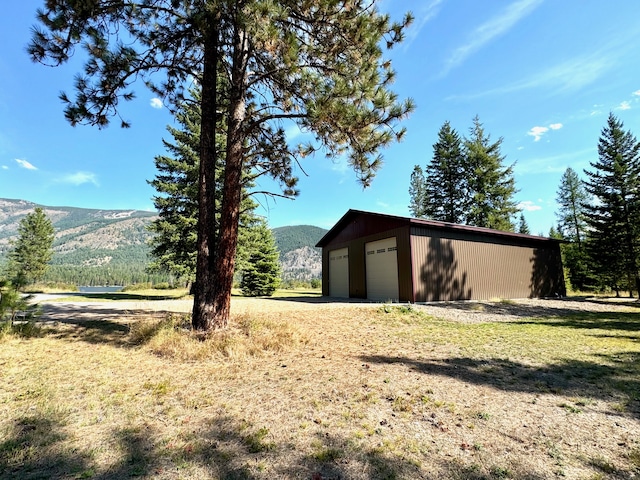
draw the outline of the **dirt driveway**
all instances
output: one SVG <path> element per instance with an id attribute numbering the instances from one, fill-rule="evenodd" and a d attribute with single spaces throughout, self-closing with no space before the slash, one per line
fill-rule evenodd
<path id="1" fill-rule="evenodd" d="M 640 304 L 636 299 L 622 298 L 590 297 L 569 297 L 564 299 L 521 299 L 513 300 L 436 302 L 411 306 L 439 318 L 466 323 L 474 323 L 504 321 L 512 321 L 519 318 L 549 316 L 557 317 L 581 311 L 593 312 L 604 311 L 627 311 L 631 308 L 640 308 Z M 189 313 L 194 302 L 190 299 L 169 300 L 79 301 L 68 300 L 69 294 L 37 294 L 33 300 L 43 306 L 42 321 L 66 321 L 71 317 L 75 320 L 93 320 L 174 312 L 179 313 Z M 307 297 L 284 297 L 262 298 L 232 297 L 232 314 L 243 314 L 255 312 L 280 312 L 309 311 L 319 307 L 334 309 L 361 308 L 378 308 L 382 304 L 354 299 L 349 300 L 324 297 L 311 296 Z"/>

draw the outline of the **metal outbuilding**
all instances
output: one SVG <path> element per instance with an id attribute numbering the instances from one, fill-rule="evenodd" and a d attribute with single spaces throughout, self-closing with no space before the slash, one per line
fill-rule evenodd
<path id="1" fill-rule="evenodd" d="M 325 296 L 369 299 L 380 301 L 420 302 L 471 299 L 513 298 L 562 296 L 566 295 L 559 241 L 542 237 L 421 219 L 393 216 L 350 209 L 316 245 L 322 248 L 322 262 L 323 274 L 322 291 Z"/>

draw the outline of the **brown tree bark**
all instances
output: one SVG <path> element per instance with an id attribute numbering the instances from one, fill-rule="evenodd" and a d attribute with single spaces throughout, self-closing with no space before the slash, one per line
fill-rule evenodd
<path id="1" fill-rule="evenodd" d="M 207 68 L 217 68 L 217 57 L 209 60 L 205 49 L 205 71 L 202 98 L 201 150 L 200 171 L 201 176 L 198 236 L 198 253 L 196 277 L 196 290 L 192 322 L 194 329 L 207 331 L 227 327 L 230 315 L 230 305 L 238 237 L 244 159 L 246 100 L 248 42 L 245 30 L 238 26 L 235 35 L 230 79 L 227 139 L 222 201 L 217 239 L 215 235 L 215 150 L 216 80 L 214 71 L 211 78 L 207 76 Z M 217 56 L 217 31 L 215 52 Z M 207 91 L 214 85 L 213 92 Z"/>
<path id="2" fill-rule="evenodd" d="M 205 39 L 204 50 L 204 61 L 201 102 L 200 162 L 199 167 L 199 192 L 198 201 L 199 207 L 197 241 L 196 279 L 194 291 L 194 302 L 192 316 L 192 325 L 194 329 L 206 331 L 215 328 L 214 292 L 215 286 L 211 272 L 215 267 L 214 254 L 216 250 L 215 189 L 216 154 L 215 138 L 217 119 L 217 81 L 219 33 L 215 18 L 211 18 L 210 35 Z"/>

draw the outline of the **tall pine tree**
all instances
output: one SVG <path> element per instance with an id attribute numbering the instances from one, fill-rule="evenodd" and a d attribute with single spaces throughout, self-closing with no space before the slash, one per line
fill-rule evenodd
<path id="1" fill-rule="evenodd" d="M 13 242 L 12 249 L 9 253 L 9 271 L 15 287 L 20 288 L 41 279 L 48 268 L 53 255 L 53 244 L 55 231 L 51 221 L 41 207 L 36 207 L 33 211 L 21 219 L 18 228 L 18 238 Z"/>
<path id="2" fill-rule="evenodd" d="M 248 234 L 248 239 L 251 246 L 248 250 L 248 257 L 246 265 L 241 274 L 241 281 L 240 286 L 244 296 L 271 296 L 280 284 L 280 277 L 281 271 L 279 263 L 279 253 L 276 246 L 273 234 L 264 221 L 258 221 Z"/>
<path id="3" fill-rule="evenodd" d="M 410 180 L 410 210 L 413 216 L 422 216 L 441 221 L 471 225 L 507 231 L 515 231 L 514 217 L 519 211 L 513 197 L 516 192 L 513 166 L 504 167 L 504 158 L 500 152 L 502 138 L 491 144 L 490 136 L 486 135 L 478 117 L 475 116 L 469 137 L 463 141 L 449 122 L 445 122 L 438 133 L 438 140 L 433 146 L 433 156 L 424 172 L 419 166 L 415 166 Z"/>
<path id="4" fill-rule="evenodd" d="M 415 165 L 411 175 L 409 191 L 410 201 L 409 209 L 413 217 L 417 218 L 421 218 L 425 216 L 425 179 L 422 168 L 418 165 Z"/>
<path id="5" fill-rule="evenodd" d="M 491 143 L 490 136 L 486 134 L 478 116 L 473 119 L 473 125 L 470 129 L 470 136 L 464 140 L 467 173 L 469 181 L 469 207 L 466 213 L 466 224 L 506 231 L 514 231 L 513 217 L 517 214 L 518 209 L 513 197 L 516 193 L 515 182 L 513 175 L 513 166 L 504 167 L 504 158 L 500 151 L 503 139 L 499 138 L 496 142 Z"/>
<path id="6" fill-rule="evenodd" d="M 590 284 L 589 275 L 589 262 L 584 244 L 584 240 L 587 229 L 584 204 L 588 203 L 589 197 L 581 180 L 573 169 L 567 168 L 562 177 L 556 199 L 560 208 L 557 213 L 559 230 L 562 237 L 572 243 L 561 245 L 564 264 L 567 270 L 570 283 L 574 289 L 583 290 Z"/>
<path id="7" fill-rule="evenodd" d="M 157 234 L 151 240 L 152 254 L 155 259 L 150 266 L 150 271 L 166 271 L 189 284 L 195 280 L 197 243 L 199 147 L 200 139 L 200 112 L 199 108 L 200 90 L 193 88 L 190 92 L 193 99 L 185 100 L 176 113 L 176 119 L 180 127 L 167 126 L 167 129 L 174 139 L 174 144 L 163 140 L 164 146 L 171 156 L 161 155 L 156 157 L 155 162 L 158 173 L 150 183 L 158 193 L 154 198 L 154 204 L 159 213 L 159 218 L 151 223 L 149 230 Z M 238 244 L 236 255 L 236 271 L 241 271 L 245 266 L 253 243 L 248 239 L 255 237 L 246 231 L 258 223 L 254 211 L 258 204 L 252 200 L 249 191 L 252 185 L 246 178 L 243 188 Z M 222 182 L 224 167 L 224 135 L 217 135 L 217 188 L 216 208 L 219 212 L 221 202 Z"/>
<path id="8" fill-rule="evenodd" d="M 456 131 L 447 120 L 443 125 L 438 133 L 438 140 L 433 146 L 433 157 L 426 169 L 424 200 L 423 210 L 426 217 L 436 220 L 453 223 L 464 223 L 466 212 L 469 207 L 468 193 L 470 180 L 467 176 L 466 161 L 462 147 L 462 140 Z"/>
<path id="9" fill-rule="evenodd" d="M 33 60 L 58 65 L 67 62 L 78 45 L 84 47 L 87 57 L 83 75 L 77 76 L 75 99 L 63 94 L 62 99 L 68 104 L 64 114 L 71 124 L 86 123 L 103 127 L 119 112 L 120 101 L 134 99 L 133 84 L 139 78 L 168 103 L 177 107 L 184 97 L 185 88 L 193 78 L 202 87 L 196 285 L 192 322 L 195 329 L 208 330 L 228 325 L 239 226 L 244 175 L 273 177 L 281 184 L 283 196 L 297 195 L 293 165 L 302 157 L 321 149 L 330 157 L 346 154 L 361 183 L 368 187 L 381 165 L 380 149 L 402 138 L 405 131 L 397 125 L 413 108 L 411 101 L 401 102 L 389 87 L 395 76 L 388 59 L 383 57 L 383 47 L 389 48 L 403 39 L 403 29 L 412 19 L 407 15 L 401 24 L 390 23 L 388 15 L 380 15 L 376 3 L 365 0 L 319 0 L 314 2 L 255 0 L 167 0 L 93 1 L 49 0 L 37 15 L 44 29 L 34 29 L 29 51 Z M 216 212 L 216 130 L 224 117 L 226 143 L 221 208 Z M 292 147 L 286 140 L 284 120 L 295 122 L 314 137 L 313 144 Z M 217 82 L 221 74 L 226 82 Z"/>
<path id="10" fill-rule="evenodd" d="M 587 177 L 585 187 L 595 200 L 592 204 L 584 204 L 587 223 L 590 228 L 588 233 L 587 244 L 591 259 L 602 282 L 617 291 L 622 288 L 627 288 L 632 296 L 634 289 L 640 293 L 640 144 L 630 131 L 625 131 L 623 123 L 610 113 L 607 124 L 603 129 L 598 144 L 598 161 L 589 163 L 593 170 L 584 170 Z"/>
<path id="11" fill-rule="evenodd" d="M 531 234 L 531 232 L 523 213 L 521 211 L 519 218 L 518 229 L 518 233 L 525 234 Z"/>

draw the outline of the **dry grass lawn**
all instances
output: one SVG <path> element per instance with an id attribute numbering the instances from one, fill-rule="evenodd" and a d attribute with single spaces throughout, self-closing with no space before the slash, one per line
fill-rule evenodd
<path id="1" fill-rule="evenodd" d="M 522 304 L 510 302 L 449 304 L 434 316 L 421 307 L 320 303 L 317 298 L 286 299 L 233 299 L 234 327 L 204 340 L 183 329 L 183 318 L 160 310 L 186 311 L 189 301 L 87 303 L 77 302 L 49 303 L 39 335 L 10 334 L 0 339 L 0 478 L 106 479 L 137 478 L 180 479 L 549 479 L 640 479 L 640 307 L 631 303 L 626 306 L 555 301 Z"/>

